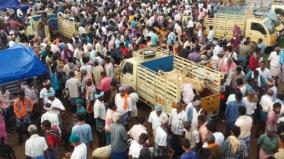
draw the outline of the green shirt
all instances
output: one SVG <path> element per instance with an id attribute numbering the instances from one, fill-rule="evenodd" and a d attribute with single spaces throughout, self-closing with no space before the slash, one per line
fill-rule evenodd
<path id="1" fill-rule="evenodd" d="M 277 149 L 279 137 L 276 135 L 271 138 L 266 135 L 268 134 L 263 134 L 263 136 L 262 134 L 258 140 L 258 144 L 259 144 L 261 149 L 267 153 L 269 155 L 270 155 L 274 154 L 276 149 Z"/>

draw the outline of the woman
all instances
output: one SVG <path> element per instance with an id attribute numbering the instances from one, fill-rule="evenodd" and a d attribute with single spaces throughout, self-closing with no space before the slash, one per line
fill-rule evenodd
<path id="1" fill-rule="evenodd" d="M 111 137 L 111 159 L 124 159 L 128 158 L 128 152 L 127 137 L 127 132 L 124 126 L 120 123 L 119 124 L 120 118 L 120 113 L 116 112 L 113 115 L 113 123 L 111 126 L 110 131 L 112 136 Z"/>
<path id="2" fill-rule="evenodd" d="M 268 125 L 267 128 L 267 133 L 264 134 L 260 136 L 258 140 L 258 144 L 260 149 L 259 150 L 259 159 L 267 159 L 269 157 L 273 156 L 276 151 L 277 153 L 277 150 L 278 142 L 279 138 L 277 134 L 276 135 L 277 129 L 278 128 L 272 125 Z"/>

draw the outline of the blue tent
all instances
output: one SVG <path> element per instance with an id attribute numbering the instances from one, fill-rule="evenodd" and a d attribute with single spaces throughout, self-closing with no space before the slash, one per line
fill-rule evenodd
<path id="1" fill-rule="evenodd" d="M 27 5 L 22 4 L 17 0 L 0 0 L 0 10 L 3 10 L 7 8 L 13 9 L 17 9 L 20 8 L 24 10 L 27 10 L 29 6 Z"/>
<path id="2" fill-rule="evenodd" d="M 14 46 L 13 47 L 1 50 L 0 51 L 0 84 L 13 81 L 41 75 L 47 72 L 47 68 L 46 67 L 35 55 L 32 49 L 32 48 L 26 46 L 21 44 L 18 44 Z"/>

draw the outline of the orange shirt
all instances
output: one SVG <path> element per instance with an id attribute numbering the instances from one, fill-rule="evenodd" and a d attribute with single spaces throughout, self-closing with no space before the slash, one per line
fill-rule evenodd
<path id="1" fill-rule="evenodd" d="M 33 107 L 33 103 L 31 98 L 27 97 L 26 96 L 24 100 L 20 100 L 19 98 L 14 101 L 14 112 L 17 118 L 21 118 L 25 116 L 30 112 L 32 112 Z"/>

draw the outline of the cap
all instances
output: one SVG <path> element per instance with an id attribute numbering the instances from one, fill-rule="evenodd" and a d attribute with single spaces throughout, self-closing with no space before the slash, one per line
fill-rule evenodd
<path id="1" fill-rule="evenodd" d="M 157 112 L 162 111 L 162 106 L 158 105 L 155 106 L 155 111 Z"/>
<path id="2" fill-rule="evenodd" d="M 71 136 L 69 138 L 70 143 L 76 143 L 80 141 L 80 140 L 79 136 L 75 135 L 76 134 L 71 134 Z"/>
<path id="3" fill-rule="evenodd" d="M 96 92 L 95 94 L 95 98 L 99 98 L 104 96 L 104 92 L 102 91 L 100 92 Z"/>

